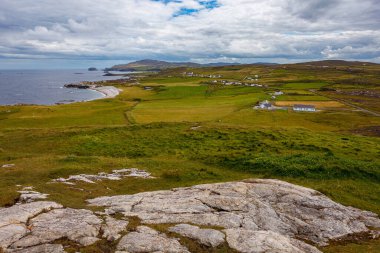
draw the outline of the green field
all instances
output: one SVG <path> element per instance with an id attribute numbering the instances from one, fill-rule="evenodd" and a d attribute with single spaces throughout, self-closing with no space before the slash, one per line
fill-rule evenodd
<path id="1" fill-rule="evenodd" d="M 85 200 L 96 196 L 123 194 L 171 188 L 209 182 L 219 182 L 252 178 L 277 178 L 318 190 L 340 203 L 380 213 L 380 141 L 378 132 L 368 132 L 363 129 L 379 129 L 380 118 L 353 108 L 313 113 L 296 113 L 290 110 L 268 111 L 255 110 L 251 108 L 258 102 L 270 98 L 270 93 L 277 89 L 285 91 L 285 95 L 279 96 L 277 101 L 332 101 L 327 97 L 311 93 L 308 89 L 319 89 L 340 79 L 348 79 L 346 71 L 311 69 L 296 66 L 285 69 L 265 66 L 237 66 L 231 67 L 205 68 L 192 70 L 207 74 L 221 73 L 226 77 L 242 80 L 247 75 L 259 74 L 261 83 L 267 83 L 266 88 L 205 85 L 203 78 L 183 78 L 180 73 L 184 70 L 172 70 L 139 79 L 141 85 L 121 85 L 122 92 L 117 98 L 55 106 L 0 106 L 0 164 L 16 164 L 11 168 L 0 168 L 0 206 L 12 205 L 18 196 L 19 185 L 34 186 L 36 190 L 50 194 L 49 198 L 70 207 L 87 207 Z M 134 167 L 152 172 L 157 178 L 148 180 L 130 178 L 120 181 L 102 181 L 96 184 L 78 183 L 76 187 L 51 182 L 51 180 L 75 174 L 106 172 L 127 167 Z M 336 245 L 322 250 L 326 252 L 377 252 L 379 241 L 373 241 L 360 244 Z M 154 90 L 144 90 L 143 86 L 153 86 Z M 368 75 L 373 75 L 370 68 Z"/>

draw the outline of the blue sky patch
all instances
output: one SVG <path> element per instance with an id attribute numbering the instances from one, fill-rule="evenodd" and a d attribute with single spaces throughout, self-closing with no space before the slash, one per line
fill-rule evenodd
<path id="1" fill-rule="evenodd" d="M 176 17 L 186 15 L 191 15 L 197 13 L 203 9 L 213 9 L 219 7 L 220 5 L 218 2 L 218 0 L 197 0 L 198 3 L 203 7 L 199 9 L 183 8 L 181 8 L 178 12 L 173 15 L 173 17 Z M 162 2 L 166 4 L 173 2 L 176 3 L 181 3 L 184 1 L 180 0 L 151 0 L 157 2 Z"/>
<path id="2" fill-rule="evenodd" d="M 179 11 L 172 16 L 176 17 L 186 15 L 190 15 L 196 13 L 197 13 L 201 10 L 197 9 L 195 9 L 181 8 L 180 11 Z"/>
<path id="3" fill-rule="evenodd" d="M 206 1 L 200 1 L 198 2 L 206 8 L 209 9 L 213 9 L 219 7 L 220 5 L 217 0 L 210 0 Z"/>

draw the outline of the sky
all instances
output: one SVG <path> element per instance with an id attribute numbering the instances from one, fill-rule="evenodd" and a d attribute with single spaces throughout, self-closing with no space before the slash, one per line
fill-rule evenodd
<path id="1" fill-rule="evenodd" d="M 368 61 L 380 63 L 380 7 L 379 0 L 196 0 L 67 0 L 63 1 L 49 0 L 0 0 L 0 69 L 40 68 L 67 68 L 108 67 L 113 65 L 143 59 L 152 59 L 174 61 L 190 61 L 199 63 L 220 62 L 236 62 L 243 63 L 266 62 L 286 63 L 333 59 Z"/>

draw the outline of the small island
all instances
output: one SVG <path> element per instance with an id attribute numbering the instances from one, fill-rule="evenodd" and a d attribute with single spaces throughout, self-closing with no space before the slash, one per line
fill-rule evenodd
<path id="1" fill-rule="evenodd" d="M 90 67 L 89 69 L 88 67 L 88 71 L 98 71 L 98 69 L 94 67 Z"/>

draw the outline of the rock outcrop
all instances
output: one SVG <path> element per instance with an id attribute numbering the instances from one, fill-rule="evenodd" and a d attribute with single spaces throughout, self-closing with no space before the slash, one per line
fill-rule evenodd
<path id="1" fill-rule="evenodd" d="M 230 247 L 235 250 L 239 252 L 248 253 L 263 253 L 270 252 L 293 253 L 321 253 L 318 249 L 301 241 L 293 239 L 277 233 L 270 231 L 258 231 L 242 229 L 236 228 L 238 229 L 229 229 L 225 230 L 227 237 L 227 241 Z"/>
<path id="2" fill-rule="evenodd" d="M 89 210 L 65 208 L 66 209 L 56 209 L 46 213 L 44 213 L 30 220 L 29 225 L 31 229 L 29 233 L 18 241 L 12 244 L 11 248 L 24 248 L 51 242 L 59 239 L 66 238 L 85 246 L 95 243 L 100 238 L 97 238 L 101 226 L 102 220 L 95 215 Z"/>
<path id="3" fill-rule="evenodd" d="M 129 177 L 142 178 L 149 179 L 153 178 L 150 173 L 143 170 L 141 170 L 134 168 L 125 168 L 127 169 L 114 170 L 110 173 L 101 172 L 95 175 L 89 174 L 72 175 L 67 178 L 62 178 L 54 179 L 53 182 L 59 182 L 67 184 L 74 185 L 76 181 L 80 181 L 93 184 L 97 181 L 106 180 L 120 180 L 124 178 Z"/>
<path id="4" fill-rule="evenodd" d="M 224 237 L 225 239 L 225 235 L 221 232 L 217 230 L 211 229 L 202 229 L 196 226 L 188 225 L 190 224 L 179 224 L 168 229 L 171 232 L 177 233 L 185 237 L 187 237 L 196 240 L 200 243 L 207 246 L 212 247 L 216 247 L 225 242 Z"/>
<path id="5" fill-rule="evenodd" d="M 103 233 L 103 238 L 107 239 L 109 241 L 113 241 L 117 240 L 121 237 L 120 233 L 126 230 L 127 226 L 128 226 L 129 222 L 125 220 L 118 220 L 108 216 L 105 220 L 105 223 L 102 225 L 101 230 Z"/>
<path id="6" fill-rule="evenodd" d="M 41 245 L 40 245 L 23 249 L 19 250 L 11 250 L 7 252 L 18 253 L 65 253 L 63 246 L 59 244 L 43 244 Z"/>
<path id="7" fill-rule="evenodd" d="M 129 233 L 122 238 L 119 243 L 117 247 L 120 253 L 122 252 L 129 253 L 151 253 L 155 252 L 176 253 L 189 253 L 186 247 L 182 246 L 177 239 L 168 237 L 164 234 L 145 226 L 138 226 L 136 232 Z"/>
<path id="8" fill-rule="evenodd" d="M 179 188 L 167 191 L 148 192 L 122 196 L 104 197 L 89 200 L 90 205 L 105 206 L 108 214 L 121 213 L 127 216 L 137 216 L 146 224 L 188 223 L 207 226 L 218 226 L 227 229 L 242 229 L 242 231 L 267 231 L 272 236 L 278 235 L 289 239 L 288 245 L 303 245 L 300 240 L 295 243 L 295 238 L 311 242 L 316 245 L 323 246 L 327 245 L 330 240 L 338 239 L 351 234 L 369 232 L 369 227 L 375 227 L 380 228 L 380 221 L 376 214 L 349 207 L 336 203 L 317 191 L 277 180 L 248 180 L 240 182 L 200 185 L 186 188 Z"/>
<path id="9" fill-rule="evenodd" d="M 77 248 L 88 246 L 105 238 L 101 243 L 109 242 L 116 252 L 124 253 L 145 252 L 189 252 L 182 237 L 190 238 L 204 248 L 228 247 L 239 252 L 254 252 L 317 253 L 321 252 L 314 246 L 325 246 L 332 240 L 344 240 L 348 236 L 353 236 L 357 234 L 370 233 L 372 228 L 380 228 L 380 221 L 376 214 L 349 207 L 336 203 L 317 191 L 276 180 L 248 180 L 241 182 L 200 185 L 164 191 L 148 192 L 122 196 L 104 197 L 88 200 L 91 205 L 105 207 L 105 211 L 95 213 L 89 210 L 66 208 L 54 202 L 42 201 L 27 203 L 19 203 L 9 208 L 0 208 L 0 251 L 27 253 L 31 252 L 52 253 L 63 253 L 67 240 Z M 155 224 L 165 224 L 155 227 L 161 231 L 153 229 Z M 26 202 L 35 200 L 35 198 L 26 198 Z M 120 214 L 112 218 L 115 213 Z M 132 225 L 128 226 L 133 221 Z"/>
<path id="10" fill-rule="evenodd" d="M 15 164 L 5 164 L 0 167 L 2 168 L 11 168 L 15 166 Z"/>
<path id="11" fill-rule="evenodd" d="M 8 208 L 4 208 L 0 209 L 0 248 L 7 248 L 11 245 L 19 240 L 27 234 L 30 230 L 28 223 L 29 219 L 31 219 L 36 216 L 42 213 L 53 209 L 54 208 L 62 208 L 62 206 L 54 202 L 48 202 L 43 201 L 39 202 L 34 202 L 26 204 L 16 205 Z"/>
<path id="12" fill-rule="evenodd" d="M 48 195 L 49 194 L 44 194 L 36 191 L 28 190 L 23 189 L 22 191 L 18 191 L 19 194 L 20 192 L 19 202 L 22 203 L 28 203 L 33 202 L 37 200 L 42 200 L 47 199 Z"/>

